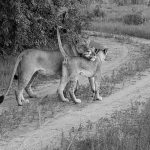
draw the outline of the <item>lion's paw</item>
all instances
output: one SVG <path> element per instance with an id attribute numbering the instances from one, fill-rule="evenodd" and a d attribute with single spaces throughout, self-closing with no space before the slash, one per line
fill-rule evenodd
<path id="1" fill-rule="evenodd" d="M 76 103 L 81 103 L 81 100 L 80 99 L 76 99 L 75 102 Z"/>
<path id="2" fill-rule="evenodd" d="M 102 97 L 100 96 L 96 98 L 96 100 L 101 101 L 102 101 Z"/>
<path id="3" fill-rule="evenodd" d="M 24 100 L 25 103 L 29 103 L 29 100 L 27 99 Z"/>
<path id="4" fill-rule="evenodd" d="M 61 100 L 64 102 L 69 102 L 69 99 L 67 98 Z"/>

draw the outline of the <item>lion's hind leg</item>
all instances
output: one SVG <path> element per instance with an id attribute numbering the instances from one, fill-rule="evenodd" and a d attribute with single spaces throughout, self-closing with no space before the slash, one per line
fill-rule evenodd
<path id="1" fill-rule="evenodd" d="M 74 77 L 71 77 L 70 80 L 71 84 L 70 82 L 70 87 L 69 92 L 71 97 L 75 103 L 81 103 L 81 100 L 76 98 L 75 93 L 77 83 L 78 79 L 75 75 Z"/>
<path id="2" fill-rule="evenodd" d="M 18 85 L 18 89 L 15 93 L 16 95 L 16 99 L 19 106 L 22 106 L 23 104 L 23 102 L 28 103 L 29 103 L 29 100 L 24 98 L 23 94 L 24 90 L 28 84 L 33 74 L 34 73 L 28 72 L 30 73 L 25 72 L 27 73 L 20 73 L 19 76 Z"/>
<path id="3" fill-rule="evenodd" d="M 31 87 L 33 82 L 37 77 L 38 75 L 38 71 L 34 73 L 31 79 L 27 85 L 25 89 L 30 98 L 37 98 L 38 96 L 33 92 Z"/>
<path id="4" fill-rule="evenodd" d="M 90 86 L 93 94 L 92 97 L 95 97 L 95 82 L 94 77 L 90 77 L 88 78 L 89 80 Z"/>
<path id="5" fill-rule="evenodd" d="M 103 98 L 99 95 L 100 81 L 99 76 L 96 76 L 95 79 L 95 90 L 94 94 L 95 92 L 94 100 L 98 100 L 101 101 L 102 99 Z"/>
<path id="6" fill-rule="evenodd" d="M 29 100 L 24 98 L 23 94 L 24 90 L 25 87 L 23 82 L 21 83 L 19 83 L 18 87 L 18 91 L 15 91 L 16 99 L 19 106 L 22 106 L 23 105 L 23 101 L 27 103 L 29 103 Z"/>

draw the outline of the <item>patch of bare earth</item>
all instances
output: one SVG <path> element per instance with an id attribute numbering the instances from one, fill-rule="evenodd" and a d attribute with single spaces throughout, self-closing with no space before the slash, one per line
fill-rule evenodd
<path id="1" fill-rule="evenodd" d="M 8 141 L 1 141 L 0 145 L 0 149 L 5 150 L 30 150 L 35 149 L 37 150 L 42 148 L 49 144 L 50 149 L 55 148 L 60 145 L 62 130 L 66 136 L 69 130 L 73 127 L 77 127 L 81 124 L 85 125 L 88 120 L 93 122 L 97 120 L 102 117 L 110 114 L 116 110 L 124 109 L 131 105 L 131 101 L 139 100 L 143 101 L 147 100 L 150 96 L 150 86 L 149 82 L 150 79 L 149 70 L 143 72 L 140 78 L 138 74 L 133 78 L 129 82 L 128 78 L 125 83 L 118 84 L 119 89 L 111 95 L 103 98 L 103 101 L 94 101 L 82 108 L 80 108 L 80 105 L 75 105 L 71 106 L 69 105 L 67 109 L 54 115 L 54 117 L 45 121 L 38 129 L 34 130 L 28 130 L 20 132 L 19 128 L 15 133 L 10 134 L 11 138 L 14 134 L 14 137 L 10 139 L 8 137 Z M 122 66 L 121 65 L 127 62 L 133 61 L 141 57 L 139 52 L 140 48 L 140 41 L 132 43 L 132 44 L 114 40 L 116 39 L 110 38 L 91 37 L 95 39 L 94 40 L 98 41 L 103 44 L 109 48 L 108 61 L 103 64 L 102 70 L 102 74 L 108 76 L 112 74 L 113 70 L 118 69 Z M 55 93 L 59 82 L 56 79 L 56 83 L 51 83 L 44 85 L 39 86 L 36 91 L 42 96 Z M 88 82 L 86 78 L 81 78 L 80 83 L 83 84 L 87 84 Z M 0 110 L 8 105 L 10 100 L 7 100 L 4 104 L 0 106 Z M 150 45 L 150 43 L 145 43 Z M 13 100 L 14 102 L 14 97 Z M 18 132 L 18 137 L 17 135 Z"/>

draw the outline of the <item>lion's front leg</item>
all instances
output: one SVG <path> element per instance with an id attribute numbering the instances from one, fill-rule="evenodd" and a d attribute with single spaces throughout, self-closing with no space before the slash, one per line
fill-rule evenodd
<path id="1" fill-rule="evenodd" d="M 94 77 L 90 77 L 88 78 L 89 80 L 90 86 L 93 93 L 93 98 L 95 95 L 95 82 Z"/>
<path id="2" fill-rule="evenodd" d="M 67 82 L 67 79 L 62 77 L 61 81 L 60 82 L 59 88 L 58 89 L 58 93 L 62 101 L 67 102 L 69 102 L 69 99 L 65 98 L 64 94 L 64 90 L 66 86 Z"/>
<path id="3" fill-rule="evenodd" d="M 101 102 L 102 98 L 99 94 L 100 82 L 100 78 L 101 77 L 97 76 L 95 78 L 95 93 L 94 100 L 100 100 Z"/>
<path id="4" fill-rule="evenodd" d="M 64 94 L 64 90 L 68 82 L 68 74 L 67 69 L 65 65 L 63 65 L 62 68 L 62 76 L 60 82 L 60 84 L 58 88 L 58 93 L 62 101 L 67 102 L 69 102 L 69 99 L 65 98 Z"/>

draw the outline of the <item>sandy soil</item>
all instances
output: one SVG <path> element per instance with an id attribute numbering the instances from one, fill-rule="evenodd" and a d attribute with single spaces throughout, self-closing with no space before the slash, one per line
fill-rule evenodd
<path id="1" fill-rule="evenodd" d="M 40 149 L 46 145 L 48 145 L 52 148 L 58 146 L 60 142 L 62 130 L 67 136 L 68 131 L 73 127 L 77 127 L 81 124 L 86 124 L 87 120 L 96 121 L 101 117 L 108 115 L 117 110 L 124 108 L 126 108 L 131 105 L 131 101 L 137 100 L 137 99 L 141 101 L 146 100 L 150 97 L 150 91 L 149 93 L 150 87 L 149 81 L 150 77 L 148 69 L 140 79 L 136 78 L 129 84 L 117 92 L 110 96 L 103 99 L 104 101 L 94 102 L 87 106 L 79 110 L 79 109 L 75 108 L 71 109 L 66 113 L 61 114 L 57 115 L 52 119 L 44 123 L 39 129 L 28 132 L 17 137 L 8 142 L 4 142 L 0 146 L 0 150 L 29 150 L 36 149 L 36 150 Z M 102 74 L 110 74 L 112 70 L 119 67 L 123 63 L 129 60 L 131 56 L 130 57 L 130 52 L 135 48 L 133 45 L 125 44 L 120 43 L 115 40 L 111 38 L 108 39 L 96 37 L 95 39 L 109 48 L 109 52 L 108 56 L 109 60 L 103 64 Z M 59 81 L 55 80 L 57 81 L 53 83 L 51 82 L 45 85 L 42 85 L 36 88 L 36 91 L 42 96 L 55 93 L 58 85 Z M 80 84 L 88 84 L 87 79 L 81 77 Z M 2 104 L 4 105 L 0 107 L 1 109 L 7 104 Z M 146 44 L 150 44 L 150 42 L 146 42 Z M 140 42 L 140 39 L 137 40 Z"/>

